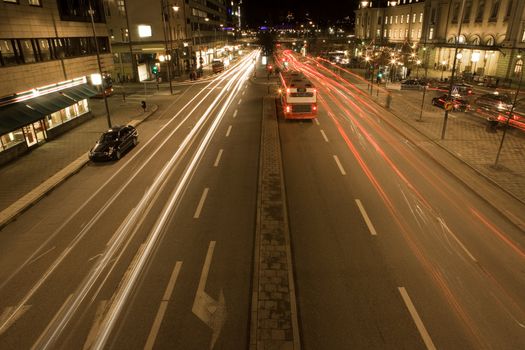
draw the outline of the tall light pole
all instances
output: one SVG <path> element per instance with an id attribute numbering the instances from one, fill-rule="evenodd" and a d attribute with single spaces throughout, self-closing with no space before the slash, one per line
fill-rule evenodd
<path id="1" fill-rule="evenodd" d="M 463 21 L 465 2 L 465 0 L 462 0 L 461 4 L 461 8 L 459 14 L 458 34 L 455 43 L 455 49 L 453 61 L 453 65 L 451 75 L 449 87 L 448 96 L 451 96 L 453 86 L 456 64 L 458 57 L 458 49 L 459 41 L 461 36 L 461 32 Z M 442 131 L 441 136 L 442 141 L 445 137 L 449 111 L 446 108 L 445 111 Z M 450 5 L 452 7 L 452 1 Z M 448 22 L 448 17 L 447 20 Z"/>
<path id="2" fill-rule="evenodd" d="M 105 105 L 107 122 L 110 129 L 112 126 L 109 107 L 107 99 L 106 92 L 104 85 L 104 81 L 102 73 L 102 69 L 100 57 L 99 50 L 98 42 L 95 29 L 94 18 L 94 12 L 90 0 L 89 4 L 89 8 L 88 12 L 90 16 L 92 27 L 93 37 L 95 42 L 96 54 L 97 61 L 99 73 L 102 80 L 102 92 Z"/>
<path id="3" fill-rule="evenodd" d="M 167 0 L 161 0 L 161 11 L 163 24 L 163 28 L 165 45 L 165 59 L 167 67 L 167 74 L 170 90 L 170 94 L 173 95 L 173 89 L 171 77 L 171 64 L 172 54 L 168 47 L 168 34 L 171 48 L 171 28 L 168 33 L 167 22 L 170 22 L 170 17 L 168 9 L 167 11 L 168 5 Z"/>
<path id="4" fill-rule="evenodd" d="M 506 134 L 509 127 L 510 119 L 512 118 L 513 112 L 515 108 L 520 91 L 523 77 L 523 68 L 522 66 L 520 73 L 520 78 L 519 83 L 513 103 L 510 111 L 506 121 L 499 147 L 497 153 L 494 165 L 494 167 L 497 167 L 499 159 L 503 145 Z M 521 54 L 518 54 L 517 58 L 521 60 Z"/>

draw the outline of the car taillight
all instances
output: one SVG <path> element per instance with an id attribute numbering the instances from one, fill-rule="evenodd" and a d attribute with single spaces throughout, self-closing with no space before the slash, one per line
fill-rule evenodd
<path id="1" fill-rule="evenodd" d="M 290 111 L 290 106 L 286 106 L 286 112 L 289 113 Z"/>
<path id="2" fill-rule="evenodd" d="M 315 111 L 317 110 L 317 107 L 314 103 L 312 106 L 312 110 Z"/>

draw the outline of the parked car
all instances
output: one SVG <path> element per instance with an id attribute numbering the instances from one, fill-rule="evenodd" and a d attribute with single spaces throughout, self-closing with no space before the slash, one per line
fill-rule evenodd
<path id="1" fill-rule="evenodd" d="M 477 106 L 486 109 L 501 112 L 510 111 L 512 107 L 512 100 L 508 94 L 493 93 L 489 93 L 481 96 L 476 99 L 475 102 Z"/>
<path id="2" fill-rule="evenodd" d="M 404 90 L 417 90 L 422 89 L 426 86 L 428 85 L 426 81 L 415 79 L 406 79 L 408 80 L 403 80 L 401 83 L 401 89 Z"/>
<path id="3" fill-rule="evenodd" d="M 213 60 L 212 63 L 212 69 L 213 73 L 218 73 L 223 71 L 224 69 L 224 63 L 220 60 Z"/>
<path id="4" fill-rule="evenodd" d="M 470 109 L 470 106 L 468 100 L 453 96 L 451 97 L 446 94 L 439 96 L 432 99 L 432 103 L 433 105 L 441 108 L 445 108 L 445 104 L 448 102 L 452 103 L 453 109 L 455 111 L 460 111 L 464 112 Z"/>
<path id="5" fill-rule="evenodd" d="M 452 92 L 453 96 L 455 94 L 461 96 L 469 96 L 473 94 L 473 86 L 468 84 L 462 83 L 454 83 L 452 87 Z M 438 91 L 439 90 L 446 91 L 448 92 L 450 88 L 450 83 L 443 82 L 439 82 L 437 86 Z"/>
<path id="6" fill-rule="evenodd" d="M 120 159 L 126 151 L 137 144 L 138 140 L 138 132 L 133 126 L 127 125 L 129 126 L 117 126 L 113 127 L 102 134 L 99 139 L 90 151 L 89 156 L 90 160 L 95 161 L 118 159 Z"/>

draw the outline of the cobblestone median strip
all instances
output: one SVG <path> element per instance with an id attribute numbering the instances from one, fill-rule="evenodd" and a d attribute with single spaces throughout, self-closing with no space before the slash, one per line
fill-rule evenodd
<path id="1" fill-rule="evenodd" d="M 300 349 L 300 342 L 296 302 L 288 221 L 277 119 L 275 107 L 275 101 L 273 97 L 265 97 L 263 101 L 263 114 L 261 144 L 256 232 L 254 254 L 255 258 L 252 291 L 251 320 L 250 331 L 250 350 L 277 350 Z"/>

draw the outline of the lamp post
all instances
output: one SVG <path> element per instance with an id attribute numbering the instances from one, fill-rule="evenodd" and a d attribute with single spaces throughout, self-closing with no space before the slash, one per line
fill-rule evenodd
<path id="1" fill-rule="evenodd" d="M 451 96 L 452 91 L 453 87 L 455 71 L 456 66 L 456 62 L 458 58 L 458 46 L 461 36 L 461 32 L 463 21 L 464 12 L 465 4 L 465 0 L 462 0 L 461 7 L 459 15 L 458 32 L 457 37 L 455 41 L 455 48 L 453 64 L 450 81 L 449 87 L 448 96 Z M 445 109 L 443 125 L 442 130 L 441 137 L 442 141 L 445 137 L 449 110 Z M 452 6 L 452 4 L 449 5 Z"/>
<path id="2" fill-rule="evenodd" d="M 165 46 L 165 59 L 167 67 L 167 76 L 169 84 L 170 90 L 170 94 L 173 95 L 173 89 L 171 77 L 171 61 L 172 57 L 171 46 L 172 41 L 171 34 L 171 24 L 169 24 L 167 29 L 167 23 L 171 22 L 170 18 L 169 11 L 167 11 L 168 6 L 167 0 L 161 0 L 162 16 L 164 36 Z M 169 38 L 170 45 L 168 49 L 168 36 Z"/>
<path id="3" fill-rule="evenodd" d="M 94 20 L 94 12 L 90 0 L 89 4 L 89 8 L 88 12 L 90 16 L 92 27 L 93 37 L 95 42 L 96 54 L 97 61 L 99 73 L 102 80 L 101 82 L 102 92 L 103 97 L 105 105 L 108 127 L 111 128 L 112 126 L 109 107 L 107 99 L 106 92 L 104 85 L 104 81 L 103 79 L 101 62 L 100 58 L 98 42 L 95 29 Z"/>
<path id="4" fill-rule="evenodd" d="M 419 78 L 419 73 L 418 75 L 420 64 L 421 66 L 421 60 L 418 59 L 416 62 L 416 78 Z"/>
<path id="5" fill-rule="evenodd" d="M 441 79 L 439 80 L 443 81 L 443 74 L 445 70 L 445 67 L 447 66 L 445 66 L 447 62 L 444 59 L 441 63 L 441 69 L 442 73 L 441 74 Z"/>
<path id="6" fill-rule="evenodd" d="M 520 73 L 520 78 L 515 97 L 511 108 L 506 121 L 502 136 L 495 160 L 494 167 L 497 167 L 499 159 L 505 138 L 507 131 L 509 127 L 510 119 L 512 118 L 513 112 L 515 108 L 520 91 L 523 78 L 523 68 L 522 66 Z M 517 58 L 521 60 L 521 54 L 518 54 Z"/>

